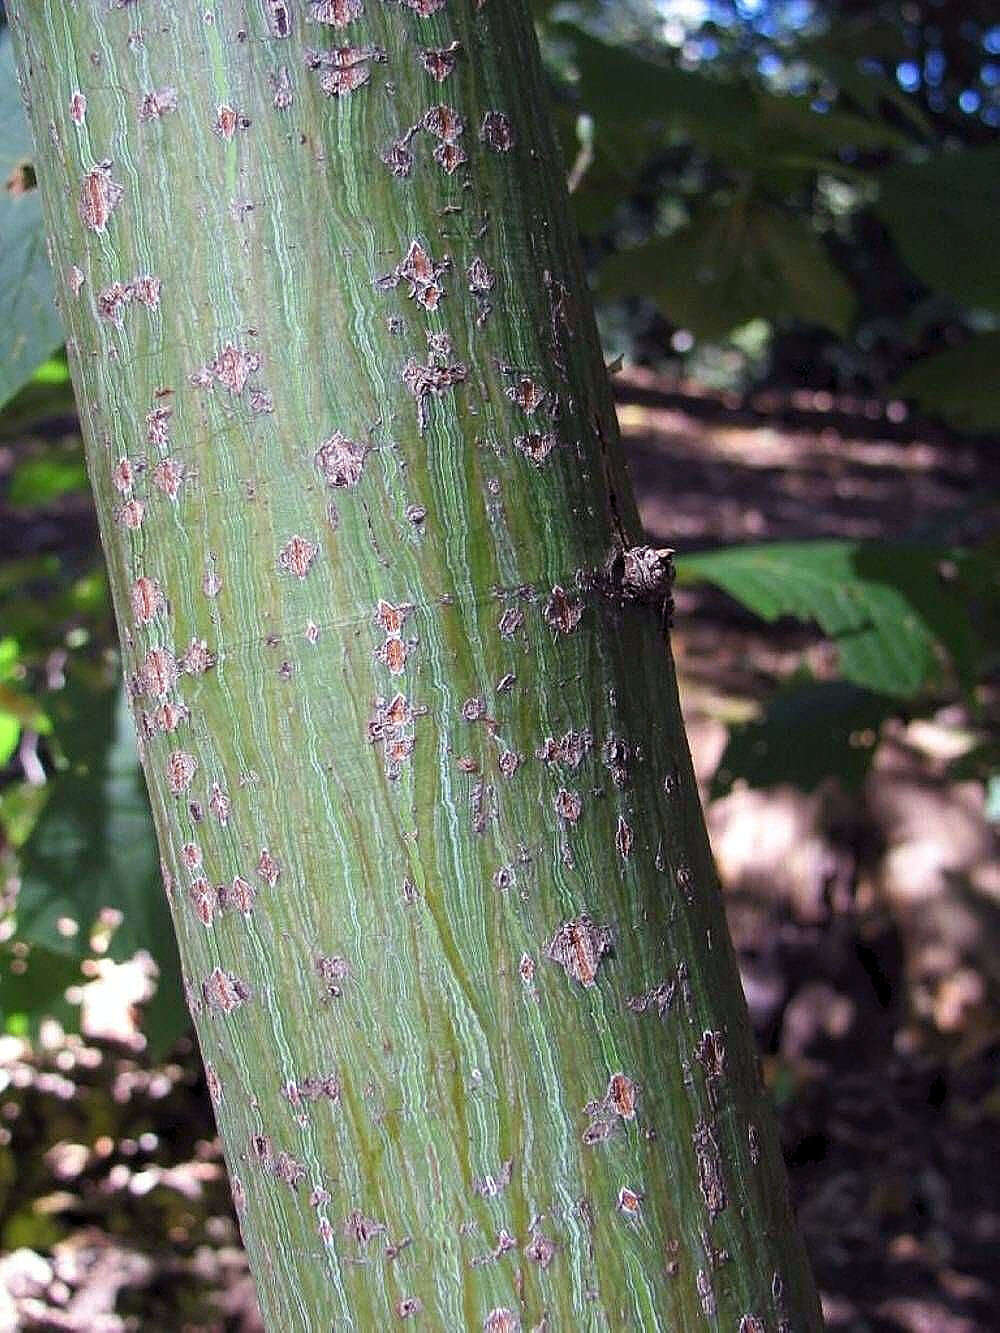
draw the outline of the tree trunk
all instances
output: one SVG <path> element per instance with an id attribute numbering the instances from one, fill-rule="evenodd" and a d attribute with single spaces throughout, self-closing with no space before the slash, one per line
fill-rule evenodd
<path id="1" fill-rule="evenodd" d="M 821 1317 L 789 1208 L 776 1130 L 761 1085 L 686 746 L 663 625 L 669 558 L 643 547 L 549 123 L 535 38 L 523 0 L 158 0 L 20 0 L 9 8 L 30 112 L 71 364 L 186 985 L 264 1318 L 269 1328 L 436 1329 L 813 1330 Z"/>

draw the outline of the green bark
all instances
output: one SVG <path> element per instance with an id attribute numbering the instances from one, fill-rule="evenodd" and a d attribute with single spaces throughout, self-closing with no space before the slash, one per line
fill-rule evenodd
<path id="1" fill-rule="evenodd" d="M 664 562 L 643 548 L 547 115 L 535 38 L 520 0 L 212 0 L 196 5 L 98 0 L 21 0 L 9 8 L 38 148 L 40 177 L 97 505 L 184 975 L 267 1327 L 477 1329 L 807 1330 L 821 1326 L 808 1267 L 790 1215 L 776 1132 L 761 1085 L 689 760 L 663 628 Z"/>

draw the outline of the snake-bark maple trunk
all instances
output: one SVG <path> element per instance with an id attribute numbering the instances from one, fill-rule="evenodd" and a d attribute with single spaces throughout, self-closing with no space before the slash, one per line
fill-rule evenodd
<path id="1" fill-rule="evenodd" d="M 184 972 L 243 1232 L 269 1329 L 384 1328 L 406 1318 L 422 1329 L 816 1329 L 820 1318 L 753 1049 L 689 760 L 662 623 L 663 562 L 644 552 L 572 228 L 527 6 L 519 0 L 210 0 L 196 5 L 106 0 L 24 0 L 9 6 L 30 113 L 78 403 Z"/>

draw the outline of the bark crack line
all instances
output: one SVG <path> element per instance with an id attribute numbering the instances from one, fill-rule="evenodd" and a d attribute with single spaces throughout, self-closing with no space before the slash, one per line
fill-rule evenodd
<path id="1" fill-rule="evenodd" d="M 628 561 L 647 552 L 664 558 L 672 555 L 672 551 L 637 546 L 621 552 L 616 546 L 611 557 L 617 563 L 615 569 L 579 569 L 561 582 L 540 579 L 508 587 L 495 585 L 485 594 L 473 597 L 443 594 L 436 598 L 415 601 L 407 594 L 404 599 L 408 615 L 418 616 L 455 607 L 466 611 L 494 605 L 500 608 L 513 599 L 529 604 L 543 604 L 555 587 L 566 588 L 569 596 L 581 597 L 593 592 L 608 599 L 634 603 L 647 600 L 639 594 L 638 584 L 633 585 L 626 573 Z M 247 648 L 256 646 L 273 648 L 310 635 L 317 637 L 319 632 L 348 632 L 369 624 L 376 626 L 377 597 L 371 608 L 351 617 L 322 620 L 310 618 L 291 629 L 246 637 L 233 643 L 219 642 L 215 647 L 216 661 L 221 664 Z"/>

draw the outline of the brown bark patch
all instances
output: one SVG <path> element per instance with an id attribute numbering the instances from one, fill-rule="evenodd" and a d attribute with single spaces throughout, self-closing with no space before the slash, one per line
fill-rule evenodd
<path id="1" fill-rule="evenodd" d="M 546 957 L 562 966 L 570 978 L 587 989 L 594 985 L 598 969 L 602 960 L 611 951 L 613 934 L 609 927 L 598 925 L 585 913 L 579 918 L 572 920 L 561 925 L 545 949 Z"/>

